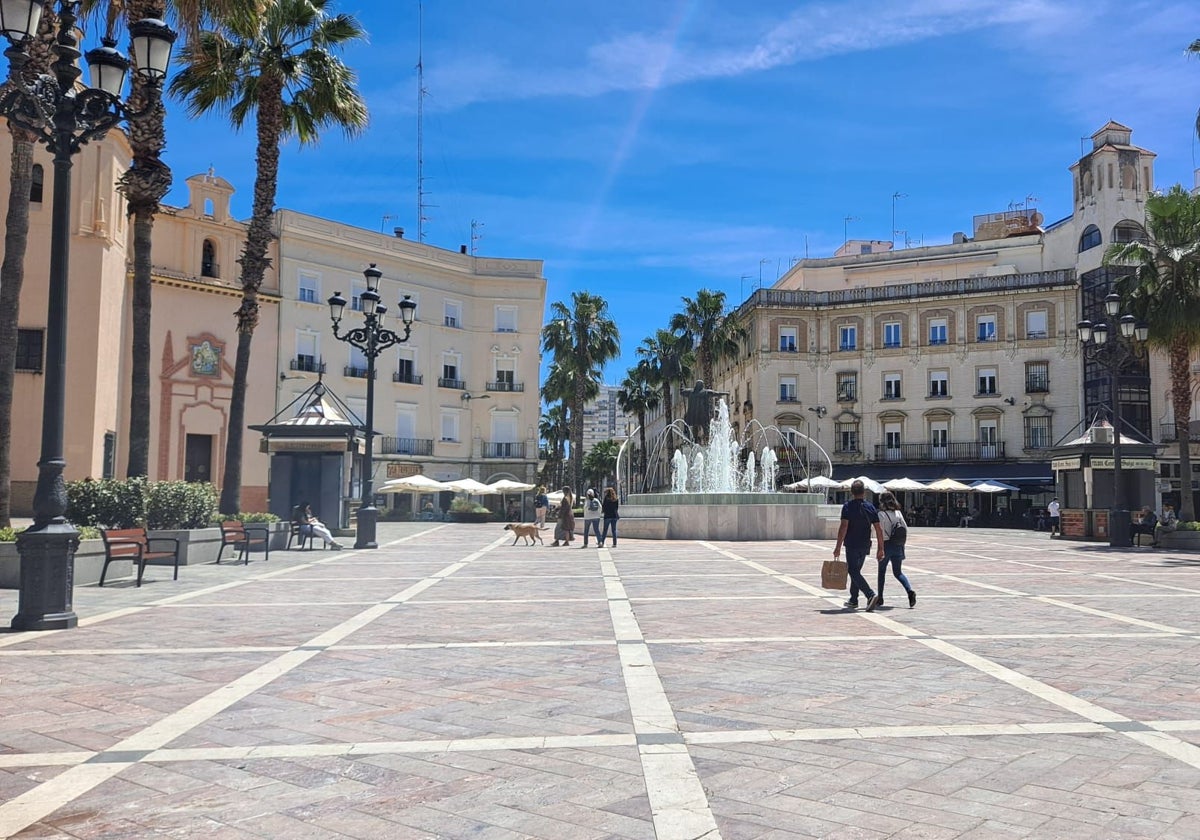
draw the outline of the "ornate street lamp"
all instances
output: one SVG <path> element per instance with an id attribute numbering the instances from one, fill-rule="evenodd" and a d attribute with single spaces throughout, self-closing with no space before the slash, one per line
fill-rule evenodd
<path id="1" fill-rule="evenodd" d="M 131 26 L 137 73 L 150 82 L 151 100 L 146 110 L 134 112 L 120 99 L 129 65 L 110 37 L 86 55 L 91 71 L 91 87 L 77 88 L 79 52 L 75 35 L 79 2 L 60 0 L 52 75 L 41 74 L 31 83 L 25 82 L 23 70 L 29 59 L 28 44 L 36 34 L 43 4 L 34 0 L 3 0 L 0 4 L 0 33 L 11 43 L 5 54 L 10 63 L 8 83 L 0 99 L 0 113 L 14 124 L 35 134 L 53 155 L 54 172 L 41 447 L 37 485 L 33 501 L 34 523 L 16 540 L 21 564 L 19 609 L 11 624 L 14 630 L 42 630 L 72 628 L 78 623 L 72 608 L 73 557 L 78 545 L 78 531 L 63 518 L 67 503 L 63 477 L 68 276 L 69 268 L 72 158 L 87 142 L 100 138 L 120 122 L 137 120 L 153 107 L 166 74 L 175 33 L 159 20 L 144 20 Z"/>
<path id="2" fill-rule="evenodd" d="M 1110 545 L 1114 547 L 1127 547 L 1132 545 L 1131 522 L 1123 485 L 1119 374 L 1141 356 L 1150 329 L 1131 314 L 1119 315 L 1122 301 L 1119 294 L 1111 293 L 1104 300 L 1105 314 L 1118 325 L 1112 332 L 1107 324 L 1082 320 L 1077 323 L 1077 335 L 1085 358 L 1095 361 L 1108 372 L 1110 385 L 1110 405 L 1114 438 L 1113 443 L 1113 500 L 1109 515 L 1109 531 Z"/>
<path id="3" fill-rule="evenodd" d="M 379 284 L 382 274 L 373 262 L 364 272 L 367 288 L 360 296 L 364 321 L 363 326 L 340 333 L 339 328 L 347 303 L 338 291 L 328 299 L 334 337 L 362 351 L 367 361 L 367 396 L 365 426 L 365 451 L 363 463 L 361 502 L 357 515 L 356 549 L 377 548 L 376 533 L 378 510 L 374 505 L 373 486 L 373 438 L 375 434 L 373 426 L 374 400 L 375 360 L 385 349 L 408 340 L 417 305 L 407 294 L 399 303 L 403 335 L 384 327 L 384 320 L 387 310 L 378 291 Z"/>

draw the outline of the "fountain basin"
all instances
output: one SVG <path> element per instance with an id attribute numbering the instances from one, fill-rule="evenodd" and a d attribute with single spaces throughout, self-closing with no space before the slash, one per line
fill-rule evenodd
<path id="1" fill-rule="evenodd" d="M 627 538 L 692 540 L 749 541 L 803 539 L 836 539 L 841 506 L 827 503 L 824 494 L 741 492 L 708 492 L 704 493 L 663 493 L 629 494 L 620 509 L 620 534 Z"/>

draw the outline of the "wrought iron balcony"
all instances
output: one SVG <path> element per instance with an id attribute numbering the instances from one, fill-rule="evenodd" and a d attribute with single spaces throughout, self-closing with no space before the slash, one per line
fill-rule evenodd
<path id="1" fill-rule="evenodd" d="M 431 456 L 433 452 L 433 439 L 404 438 L 383 436 L 381 440 L 381 454 L 399 454 L 419 456 Z"/>
<path id="2" fill-rule="evenodd" d="M 1005 443 L 986 444 L 975 441 L 967 442 L 948 442 L 944 444 L 923 443 L 903 444 L 892 447 L 877 444 L 874 448 L 874 460 L 886 462 L 987 461 L 1003 460 L 1005 456 Z"/>
<path id="3" fill-rule="evenodd" d="M 438 382 L 439 387 L 461 390 L 466 390 L 466 384 L 464 380 L 441 377 L 439 377 Z"/>
<path id="4" fill-rule="evenodd" d="M 515 459 L 526 459 L 526 442 L 488 442 L 483 442 L 482 455 L 486 458 Z"/>
<path id="5" fill-rule="evenodd" d="M 290 361 L 289 368 L 294 371 L 320 373 L 324 373 L 326 369 L 325 362 L 319 362 L 314 358 L 310 356 L 297 356 Z"/>
<path id="6" fill-rule="evenodd" d="M 1160 442 L 1166 443 L 1177 442 L 1178 436 L 1174 424 L 1162 424 L 1160 428 Z M 1189 433 L 1189 442 L 1200 442 L 1200 428 L 1196 428 L 1196 421 L 1192 421 L 1192 427 Z"/>
<path id="7" fill-rule="evenodd" d="M 344 376 L 356 378 L 367 378 L 368 372 L 366 367 L 361 367 L 350 365 L 344 366 Z"/>
<path id="8" fill-rule="evenodd" d="M 424 377 L 420 374 L 393 372 L 393 382 L 409 384 L 421 385 Z"/>
<path id="9" fill-rule="evenodd" d="M 503 381 L 487 382 L 485 386 L 487 391 L 502 392 L 512 392 L 519 393 L 524 391 L 524 383 L 515 383 Z"/>

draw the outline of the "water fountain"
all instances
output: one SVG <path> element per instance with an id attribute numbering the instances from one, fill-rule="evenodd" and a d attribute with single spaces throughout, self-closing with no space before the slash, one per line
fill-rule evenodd
<path id="1" fill-rule="evenodd" d="M 751 445 L 743 467 L 740 463 L 743 446 L 734 435 L 726 401 L 721 398 L 709 426 L 708 442 L 702 445 L 694 443 L 680 420 L 659 435 L 651 455 L 660 454 L 667 441 L 675 438 L 681 443 L 671 458 L 671 492 L 629 493 L 621 507 L 621 534 L 632 538 L 740 540 L 835 539 L 840 506 L 827 504 L 825 495 L 818 493 L 790 493 L 777 491 L 778 457 L 773 447 L 766 445 L 768 427 L 758 426 L 764 445 L 758 454 Z M 628 445 L 628 439 L 618 458 L 618 481 Z M 800 435 L 819 450 L 833 471 L 826 452 L 807 436 Z"/>

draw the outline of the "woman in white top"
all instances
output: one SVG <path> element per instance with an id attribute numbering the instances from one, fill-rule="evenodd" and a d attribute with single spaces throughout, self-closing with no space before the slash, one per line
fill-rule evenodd
<path id="1" fill-rule="evenodd" d="M 905 546 L 907 534 L 907 524 L 895 498 L 890 492 L 883 492 L 879 498 L 879 522 L 884 538 L 884 555 L 878 566 L 877 592 L 879 597 L 878 607 L 883 604 L 883 592 L 889 563 L 894 575 L 906 591 L 910 608 L 914 607 L 916 602 L 916 594 L 902 570 L 902 562 L 905 558 Z"/>

